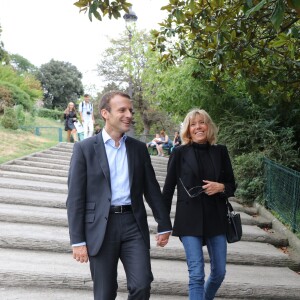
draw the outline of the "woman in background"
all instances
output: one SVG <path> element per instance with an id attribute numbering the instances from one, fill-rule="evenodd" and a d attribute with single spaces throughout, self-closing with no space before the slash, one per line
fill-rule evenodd
<path id="1" fill-rule="evenodd" d="M 226 269 L 227 242 L 226 237 L 226 217 L 227 219 L 226 197 L 234 196 L 235 188 L 235 181 L 230 159 L 226 146 L 216 144 L 217 134 L 217 128 L 206 111 L 199 109 L 193 109 L 186 115 L 181 132 L 182 146 L 174 148 L 169 159 L 166 179 L 163 191 L 163 198 L 170 213 L 175 186 L 177 186 L 177 200 L 175 217 L 173 229 L 173 235 L 179 237 L 183 244 L 185 251 L 189 274 L 189 300 L 210 300 L 214 298 L 225 277 Z M 205 264 L 202 248 L 206 244 L 209 253 L 211 268 L 211 272 L 205 283 Z"/>
<path id="2" fill-rule="evenodd" d="M 68 106 L 67 107 L 64 112 L 65 126 L 65 131 L 67 131 L 67 142 L 70 142 L 70 138 L 71 134 L 72 134 L 74 142 L 78 142 L 77 131 L 73 123 L 77 121 L 77 118 L 75 106 L 73 102 L 69 102 Z"/>

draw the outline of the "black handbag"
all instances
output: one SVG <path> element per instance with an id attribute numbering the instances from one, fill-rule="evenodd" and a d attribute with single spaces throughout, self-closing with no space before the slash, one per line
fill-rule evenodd
<path id="1" fill-rule="evenodd" d="M 227 227 L 226 234 L 227 242 L 229 243 L 233 243 L 241 240 L 242 234 L 242 227 L 240 214 L 234 211 L 232 206 L 228 200 L 229 199 L 226 199 L 227 209 Z"/>

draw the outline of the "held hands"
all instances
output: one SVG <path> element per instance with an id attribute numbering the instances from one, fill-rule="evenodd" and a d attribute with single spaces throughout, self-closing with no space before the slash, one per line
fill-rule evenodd
<path id="1" fill-rule="evenodd" d="M 87 263 L 89 259 L 88 257 L 87 248 L 85 245 L 83 246 L 73 246 L 73 258 L 77 261 L 81 263 Z"/>
<path id="2" fill-rule="evenodd" d="M 167 245 L 171 232 L 166 232 L 168 233 L 161 234 L 157 234 L 156 236 L 157 246 L 164 247 L 166 245 Z"/>
<path id="3" fill-rule="evenodd" d="M 215 194 L 218 193 L 223 192 L 225 188 L 224 184 L 216 182 L 205 180 L 202 181 L 206 184 L 201 187 L 204 189 L 205 189 L 205 193 L 210 196 Z"/>

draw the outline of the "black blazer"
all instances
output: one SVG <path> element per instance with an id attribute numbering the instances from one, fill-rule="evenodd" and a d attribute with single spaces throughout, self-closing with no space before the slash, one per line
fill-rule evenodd
<path id="1" fill-rule="evenodd" d="M 188 235 L 209 237 L 225 233 L 226 217 L 227 212 L 225 198 L 234 196 L 235 186 L 235 181 L 230 159 L 226 147 L 222 145 L 210 145 L 207 150 L 212 162 L 214 169 L 215 178 L 213 181 L 219 182 L 225 184 L 225 193 L 220 193 L 210 196 L 203 194 L 195 198 L 190 198 L 187 194 L 178 178 L 180 177 L 184 183 L 187 189 L 203 184 L 198 182 L 198 165 L 195 153 L 192 145 L 183 145 L 174 149 L 169 159 L 166 179 L 163 191 L 163 195 L 164 201 L 169 212 L 170 212 L 175 188 L 177 185 L 177 196 L 176 211 L 173 230 L 173 235 L 178 236 Z"/>
<path id="2" fill-rule="evenodd" d="M 109 167 L 102 135 L 102 132 L 97 135 L 74 144 L 73 154 L 71 160 L 68 181 L 68 189 L 67 208 L 71 245 L 86 241 L 89 255 L 93 256 L 97 254 L 102 244 L 104 237 L 109 216 L 109 211 L 111 203 L 111 189 Z M 148 152 L 145 144 L 128 136 L 125 142 L 128 160 L 130 189 L 133 213 L 140 229 L 146 245 L 150 248 L 149 230 L 147 220 L 147 215 L 143 200 L 143 195 L 151 208 L 155 219 L 158 224 L 158 231 L 160 232 L 172 230 L 172 225 L 165 206 L 162 200 L 162 194 L 154 172 Z"/>

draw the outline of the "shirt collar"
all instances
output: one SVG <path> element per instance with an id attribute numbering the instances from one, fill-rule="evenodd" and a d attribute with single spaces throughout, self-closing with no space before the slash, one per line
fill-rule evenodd
<path id="1" fill-rule="evenodd" d="M 104 127 L 102 130 L 102 135 L 104 143 L 107 143 L 108 141 L 113 140 L 110 135 L 109 135 L 105 129 Z M 125 142 L 125 141 L 127 137 L 128 136 L 124 133 L 120 140 L 120 144 L 124 142 Z"/>

